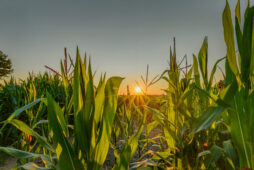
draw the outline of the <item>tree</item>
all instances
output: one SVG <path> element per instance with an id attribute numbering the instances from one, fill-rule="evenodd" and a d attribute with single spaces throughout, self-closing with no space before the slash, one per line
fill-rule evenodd
<path id="1" fill-rule="evenodd" d="M 1 51 L 0 52 L 0 80 L 2 77 L 6 77 L 7 75 L 12 73 L 13 71 L 12 67 L 12 63 L 10 59 L 6 58 L 9 57 Z"/>

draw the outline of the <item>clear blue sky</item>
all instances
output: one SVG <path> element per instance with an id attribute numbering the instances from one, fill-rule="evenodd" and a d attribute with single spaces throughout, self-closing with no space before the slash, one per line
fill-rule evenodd
<path id="1" fill-rule="evenodd" d="M 176 36 L 177 52 L 179 59 L 187 54 L 190 63 L 192 63 L 192 53 L 197 54 L 202 43 L 204 37 L 208 35 L 209 51 L 209 67 L 211 68 L 215 61 L 226 54 L 226 49 L 223 37 L 222 21 L 221 17 L 225 4 L 225 0 L 106 0 L 102 1 L 96 0 L 91 1 L 83 0 L 1 0 L 0 5 L 0 50 L 7 54 L 13 63 L 14 71 L 13 75 L 17 78 L 24 78 L 28 73 L 32 71 L 36 73 L 45 71 L 44 65 L 48 65 L 54 68 L 59 68 L 59 62 L 64 53 L 64 47 L 67 47 L 72 57 L 75 57 L 76 46 L 78 45 L 82 53 L 87 52 L 92 58 L 93 70 L 97 70 L 98 73 L 103 72 L 107 72 L 108 76 L 115 75 L 126 77 L 122 87 L 122 91 L 128 83 L 133 88 L 135 85 L 135 80 L 140 80 L 140 75 L 145 73 L 146 67 L 146 63 L 150 65 L 151 76 L 162 73 L 167 67 L 167 62 L 169 59 L 169 47 L 172 43 L 173 36 Z M 232 10 L 236 3 L 236 0 L 229 0 Z M 163 87 L 163 83 L 158 83 L 153 89 L 159 89 Z M 247 0 L 242 0 L 242 10 L 245 9 Z"/>

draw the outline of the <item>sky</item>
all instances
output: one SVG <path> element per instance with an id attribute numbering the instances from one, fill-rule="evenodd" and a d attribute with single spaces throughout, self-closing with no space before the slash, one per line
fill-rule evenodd
<path id="1" fill-rule="evenodd" d="M 136 85 L 135 80 L 141 82 L 140 76 L 145 74 L 146 70 L 146 65 L 149 64 L 150 78 L 162 73 L 168 67 L 169 55 L 169 47 L 173 45 L 173 37 L 176 37 L 176 48 L 178 62 L 186 53 L 189 63 L 192 63 L 192 53 L 197 55 L 202 44 L 204 37 L 208 35 L 208 40 L 209 70 L 218 59 L 225 56 L 226 52 L 226 47 L 224 42 L 222 22 L 222 14 L 225 4 L 225 0 L 107 0 L 103 1 L 95 0 L 91 1 L 83 0 L 0 0 L 0 50 L 4 52 L 12 60 L 14 71 L 13 75 L 17 78 L 25 78 L 29 72 L 38 73 L 46 70 L 44 65 L 60 70 L 60 60 L 64 55 L 64 47 L 66 47 L 71 56 L 75 58 L 76 47 L 79 47 L 81 54 L 86 53 L 91 56 L 93 69 L 97 71 L 98 74 L 106 72 L 108 77 L 113 76 L 120 76 L 125 77 L 120 90 L 121 93 L 125 92 L 127 84 L 133 90 Z M 161 93 L 160 89 L 166 88 L 165 82 L 160 81 L 148 90 L 152 94 L 156 94 Z M 235 0 L 229 0 L 232 12 L 237 1 Z M 242 0 L 242 11 L 245 9 L 247 0 Z M 218 71 L 217 77 L 221 77 Z"/>

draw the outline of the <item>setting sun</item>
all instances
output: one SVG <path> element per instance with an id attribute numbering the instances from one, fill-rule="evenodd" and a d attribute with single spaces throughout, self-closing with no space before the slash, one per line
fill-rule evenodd
<path id="1" fill-rule="evenodd" d="M 142 91 L 140 87 L 136 87 L 135 90 L 136 93 L 141 93 Z"/>

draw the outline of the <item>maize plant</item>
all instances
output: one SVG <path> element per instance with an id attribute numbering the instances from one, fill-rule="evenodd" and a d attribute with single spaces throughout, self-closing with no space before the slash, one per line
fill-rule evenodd
<path id="1" fill-rule="evenodd" d="M 23 151 L 8 147 L 0 147 L 0 150 L 20 159 L 42 158 L 45 167 L 55 169 L 54 160 L 52 154 L 56 153 L 58 165 L 62 169 L 102 169 L 102 167 L 107 155 L 111 136 L 111 132 L 117 106 L 118 92 L 119 87 L 123 78 L 119 77 L 112 77 L 106 81 L 105 75 L 101 78 L 97 87 L 94 86 L 90 61 L 87 67 L 86 61 L 86 57 L 83 63 L 82 61 L 77 48 L 77 53 L 75 67 L 73 85 L 73 94 L 74 116 L 74 136 L 73 143 L 69 143 L 69 126 L 65 119 L 63 110 L 55 101 L 52 96 L 48 93 L 46 102 L 48 109 L 48 121 L 50 136 L 52 137 L 55 148 L 52 148 L 48 141 L 23 122 L 17 119 L 22 112 L 40 102 L 43 99 L 39 99 L 15 111 L 4 123 L 1 129 L 2 130 L 8 123 L 13 125 L 27 135 L 34 137 L 38 143 L 44 149 L 44 154 L 34 153 Z M 21 166 L 17 166 L 17 168 L 39 167 L 29 160 L 24 162 Z"/>
<path id="2" fill-rule="evenodd" d="M 254 67 L 254 38 L 253 27 L 254 7 L 247 7 L 244 18 L 243 31 L 240 27 L 241 22 L 240 7 L 240 0 L 238 2 L 235 11 L 235 31 L 239 53 L 238 54 L 239 67 L 237 66 L 237 62 L 235 48 L 234 31 L 232 22 L 231 17 L 231 13 L 227 0 L 226 2 L 226 6 L 223 13 L 223 22 L 224 34 L 225 42 L 227 46 L 227 62 L 229 66 L 226 73 L 226 79 L 228 84 L 233 84 L 237 81 L 237 86 L 232 93 L 236 93 L 235 94 L 232 99 L 227 102 L 229 102 L 228 113 L 231 118 L 230 131 L 232 136 L 232 140 L 236 147 L 239 155 L 240 165 L 241 168 L 254 168 L 254 135 L 252 135 L 252 130 L 254 127 L 254 109 L 253 111 L 254 94 L 253 89 L 254 85 L 253 81 L 254 79 L 253 75 Z"/>
<path id="3" fill-rule="evenodd" d="M 187 106 L 192 104 L 190 104 L 190 100 L 183 99 L 183 95 L 185 94 L 185 91 L 188 91 L 192 73 L 192 68 L 186 73 L 186 77 L 180 80 L 180 74 L 181 70 L 180 68 L 180 64 L 178 65 L 176 61 L 176 51 L 174 45 L 174 51 L 170 50 L 170 62 L 169 69 L 165 71 L 162 75 L 162 79 L 166 81 L 169 87 L 165 91 L 167 95 L 164 100 L 165 106 L 164 110 L 160 110 L 148 107 L 152 112 L 154 114 L 153 118 L 163 127 L 164 136 L 167 143 L 168 149 L 167 149 L 160 153 L 155 153 L 159 156 L 164 159 L 169 166 L 176 168 L 185 168 L 189 166 L 191 162 L 182 155 L 184 153 L 182 149 L 186 143 L 187 144 L 189 139 L 186 139 L 185 136 L 189 127 L 186 126 L 187 123 L 186 120 L 191 118 L 191 107 Z M 186 64 L 186 69 L 188 67 Z M 185 163 L 183 166 L 183 161 Z"/>
<path id="4" fill-rule="evenodd" d="M 101 169 L 106 158 L 108 151 L 111 135 L 112 127 L 116 111 L 118 94 L 118 89 L 121 83 L 122 79 L 121 77 L 112 77 L 106 81 L 105 76 L 100 78 L 99 84 L 95 90 L 94 86 L 90 60 L 87 67 L 86 59 L 82 62 L 78 48 L 77 50 L 76 61 L 74 71 L 73 93 L 74 115 L 74 144 L 73 148 L 66 138 L 66 134 L 68 130 L 65 120 L 60 116 L 61 110 L 59 106 L 57 105 L 49 94 L 47 95 L 48 105 L 48 114 L 49 126 L 52 132 L 54 145 L 56 148 L 56 152 L 59 163 L 61 169 L 92 169 Z"/>
<path id="5" fill-rule="evenodd" d="M 254 58 L 253 60 L 254 50 L 254 42 L 253 25 L 254 7 L 250 7 L 248 6 L 245 12 L 243 28 L 242 30 L 240 26 L 241 21 L 240 8 L 240 1 L 238 1 L 235 11 L 235 32 L 234 30 L 232 21 L 230 8 L 228 3 L 226 0 L 226 5 L 222 15 L 224 32 L 224 37 L 227 48 L 227 58 L 225 67 L 226 71 L 225 84 L 225 89 L 220 94 L 219 98 L 215 101 L 217 106 L 210 108 L 209 112 L 202 115 L 198 122 L 200 130 L 212 124 L 221 113 L 225 113 L 228 117 L 229 121 L 227 126 L 232 138 L 232 142 L 236 148 L 239 160 L 239 165 L 235 159 L 231 159 L 232 168 L 254 168 L 254 136 L 252 135 L 254 116 L 253 104 L 254 98 L 253 85 Z M 237 44 L 239 52 L 238 55 L 238 63 L 237 60 L 235 46 L 235 38 L 234 33 L 236 36 Z"/>

